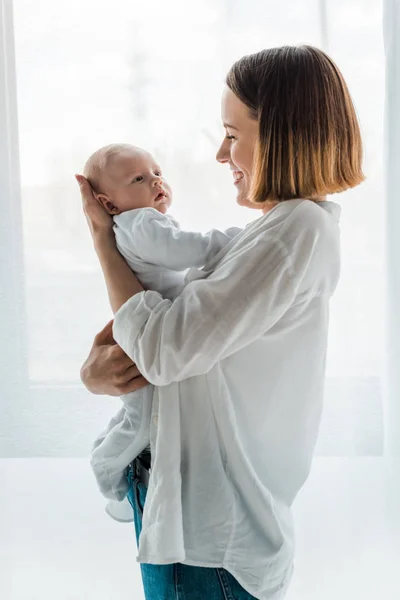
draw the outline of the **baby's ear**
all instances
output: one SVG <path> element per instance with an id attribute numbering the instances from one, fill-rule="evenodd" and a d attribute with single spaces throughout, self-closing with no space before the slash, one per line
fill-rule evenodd
<path id="1" fill-rule="evenodd" d="M 94 196 L 107 212 L 111 215 L 115 215 L 120 214 L 120 210 L 113 204 L 107 195 L 94 193 Z"/>

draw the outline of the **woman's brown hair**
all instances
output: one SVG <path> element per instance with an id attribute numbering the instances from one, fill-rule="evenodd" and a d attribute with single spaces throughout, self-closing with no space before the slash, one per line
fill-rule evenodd
<path id="1" fill-rule="evenodd" d="M 295 198 L 310 198 L 340 192 L 360 184 L 364 179 L 362 168 L 362 143 L 358 121 L 347 86 L 341 73 L 331 58 L 322 51 L 311 46 L 304 45 L 297 47 L 288 46 L 264 50 L 241 58 L 231 68 L 225 81 L 233 93 L 249 108 L 250 116 L 259 121 L 259 138 L 255 155 L 254 175 L 249 197 L 252 202 L 261 203 L 267 200 L 287 200 Z"/>

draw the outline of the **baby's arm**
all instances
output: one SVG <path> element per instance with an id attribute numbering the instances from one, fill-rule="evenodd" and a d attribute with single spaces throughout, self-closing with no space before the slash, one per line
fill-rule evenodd
<path id="1" fill-rule="evenodd" d="M 236 236 L 243 230 L 236 227 L 229 228 L 225 232 L 214 229 L 204 233 L 182 230 L 177 222 L 153 209 L 148 210 L 144 209 L 136 222 L 132 234 L 132 240 L 135 246 L 135 250 L 141 258 L 147 262 L 175 270 L 182 270 L 192 267 L 201 267 Z"/>

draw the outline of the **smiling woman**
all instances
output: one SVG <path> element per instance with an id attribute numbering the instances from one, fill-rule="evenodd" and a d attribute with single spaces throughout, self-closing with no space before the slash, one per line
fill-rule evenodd
<path id="1" fill-rule="evenodd" d="M 332 60 L 323 51 L 305 46 L 300 48 L 269 49 L 256 54 L 244 57 L 234 64 L 227 76 L 227 85 L 222 104 L 222 118 L 227 135 L 217 155 L 219 162 L 229 162 L 235 176 L 235 184 L 239 188 L 237 200 L 239 204 L 253 208 L 265 203 L 300 198 L 323 200 L 327 194 L 337 193 L 356 186 L 365 180 L 361 169 L 362 157 L 362 145 L 359 125 L 351 98 L 342 75 Z M 260 89 L 257 84 L 261 77 L 264 83 Z M 229 130 L 236 130 L 232 136 Z"/>
<path id="2" fill-rule="evenodd" d="M 361 141 L 358 126 L 348 133 L 339 127 L 344 121 L 358 122 L 346 88 L 337 78 L 338 70 L 322 51 L 306 46 L 261 51 L 234 64 L 226 80 L 230 86 L 232 72 L 241 71 L 236 82 L 244 101 L 229 88 L 222 98 L 222 116 L 227 132 L 216 159 L 234 169 L 239 204 L 259 209 L 263 214 L 204 261 L 203 270 L 196 269 L 173 294 L 161 294 L 155 285 L 141 292 L 135 269 L 128 274 L 126 261 L 101 237 L 92 234 L 111 300 L 119 296 L 121 303 L 112 304 L 115 315 L 113 337 L 154 388 L 150 415 L 148 411 L 150 462 L 139 456 L 123 475 L 124 489 L 118 500 L 127 494 L 133 509 L 145 592 L 148 597 L 172 595 L 177 582 L 184 597 L 190 597 L 194 580 L 199 597 L 222 600 L 224 584 L 242 599 L 278 600 L 284 597 L 293 573 L 294 536 L 291 505 L 308 476 L 319 427 L 323 395 L 330 298 L 336 288 L 340 269 L 339 242 L 339 206 L 322 198 L 319 193 L 346 189 L 361 183 Z M 292 103 L 282 103 L 279 94 L 267 100 L 269 70 L 277 75 L 284 93 L 296 78 L 298 91 Z M 320 88 L 308 98 L 316 123 L 304 117 L 304 90 L 308 88 L 310 72 Z M 90 388 L 93 384 L 92 355 L 82 369 L 82 380 Z M 297 197 L 272 196 L 272 190 L 288 190 L 293 186 L 300 191 Z M 265 110 L 275 116 L 265 148 Z M 287 160 L 296 146 L 300 148 L 295 166 Z M 337 145 L 356 149 L 353 154 L 336 153 Z M 221 585 L 210 594 L 208 588 L 218 575 Z M 165 262 L 163 248 L 152 263 Z M 338 109 L 330 112 L 332 89 Z M 138 398 L 140 407 L 149 406 L 141 394 Z M 341 177 L 344 171 L 354 175 L 346 181 Z M 121 302 L 131 286 L 131 297 Z M 149 229 L 149 241 L 157 242 Z M 100 378 L 108 378 L 106 367 Z"/>

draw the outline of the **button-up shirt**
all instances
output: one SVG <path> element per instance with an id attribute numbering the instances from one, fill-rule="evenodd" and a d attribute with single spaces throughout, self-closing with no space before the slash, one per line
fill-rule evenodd
<path id="1" fill-rule="evenodd" d="M 155 385 L 152 414 L 158 421 L 152 421 L 150 436 L 152 465 L 139 544 L 138 562 L 161 564 L 181 562 L 187 565 L 226 568 L 249 593 L 260 599 L 277 600 L 283 598 L 293 571 L 294 539 L 291 505 L 309 473 L 322 410 L 328 327 L 329 301 L 336 287 L 340 269 L 339 226 L 340 206 L 328 201 L 318 203 L 298 199 L 283 202 L 250 224 L 201 269 L 194 269 L 188 274 L 190 282 L 172 302 L 153 291 L 142 292 L 129 299 L 116 314 L 113 329 L 115 340 L 132 359 L 146 379 Z"/>

